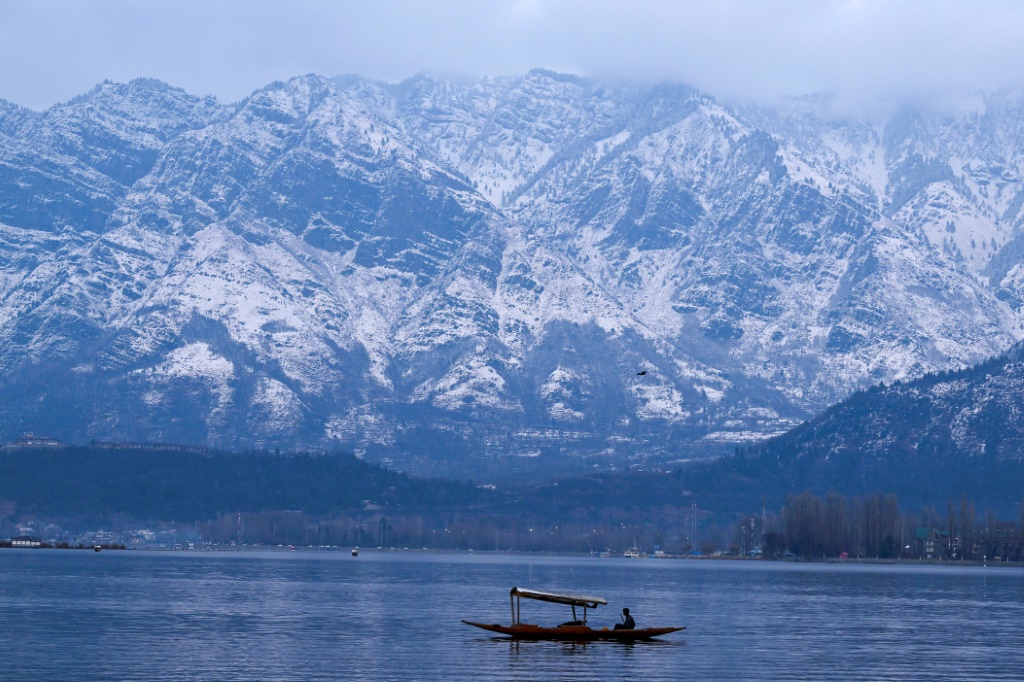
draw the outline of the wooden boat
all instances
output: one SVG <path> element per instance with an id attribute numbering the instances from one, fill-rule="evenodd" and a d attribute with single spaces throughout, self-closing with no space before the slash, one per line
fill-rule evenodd
<path id="1" fill-rule="evenodd" d="M 538 640 L 591 641 L 603 640 L 626 641 L 648 640 L 656 637 L 685 629 L 685 627 L 638 628 L 634 629 L 591 628 L 587 624 L 587 611 L 601 605 L 608 605 L 604 598 L 544 592 L 513 587 L 510 593 L 512 613 L 512 624 L 508 625 L 480 623 L 466 620 L 461 621 L 468 625 L 509 636 L 515 639 Z M 533 624 L 521 623 L 521 598 L 571 605 L 573 620 L 557 626 L 546 627 Z M 577 619 L 577 606 L 583 609 L 582 620 Z"/>

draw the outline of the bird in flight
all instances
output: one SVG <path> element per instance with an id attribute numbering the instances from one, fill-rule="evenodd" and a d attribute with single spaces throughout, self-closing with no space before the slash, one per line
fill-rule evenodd
<path id="1" fill-rule="evenodd" d="M 648 373 L 647 372 L 646 370 L 642 370 L 644 371 L 637 372 L 637 376 L 644 376 Z"/>

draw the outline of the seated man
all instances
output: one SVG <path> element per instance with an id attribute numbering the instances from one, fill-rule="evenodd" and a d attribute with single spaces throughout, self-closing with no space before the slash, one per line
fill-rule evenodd
<path id="1" fill-rule="evenodd" d="M 625 629 L 635 629 L 635 622 L 632 616 L 631 616 L 628 608 L 623 608 L 622 613 L 622 618 L 623 622 L 614 626 L 614 630 Z"/>

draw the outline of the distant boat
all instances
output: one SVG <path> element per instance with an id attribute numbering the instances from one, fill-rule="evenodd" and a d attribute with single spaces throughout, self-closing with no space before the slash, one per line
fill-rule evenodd
<path id="1" fill-rule="evenodd" d="M 641 555 L 639 549 L 635 546 L 627 549 L 623 554 L 624 558 L 640 558 Z"/>
<path id="2" fill-rule="evenodd" d="M 359 551 L 357 547 L 351 550 L 351 554 L 353 557 L 357 557 L 359 553 Z"/>
<path id="3" fill-rule="evenodd" d="M 608 605 L 604 598 L 543 592 L 513 587 L 510 593 L 512 612 L 512 624 L 507 626 L 499 624 L 487 624 L 463 620 L 463 623 L 486 630 L 509 636 L 514 639 L 573 641 L 597 641 L 601 640 L 624 641 L 649 640 L 655 637 L 683 630 L 686 627 L 640 628 L 630 629 L 592 628 L 587 625 L 587 609 L 595 609 L 599 605 Z M 545 627 L 533 624 L 523 624 L 520 619 L 521 598 L 525 598 L 568 605 L 572 607 L 573 620 L 554 627 Z M 577 606 L 583 609 L 582 620 L 577 619 Z"/>

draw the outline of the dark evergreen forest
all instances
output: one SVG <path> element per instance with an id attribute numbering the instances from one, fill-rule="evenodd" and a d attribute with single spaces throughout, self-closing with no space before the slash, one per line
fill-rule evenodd
<path id="1" fill-rule="evenodd" d="M 493 502 L 494 494 L 471 484 L 450 481 L 417 479 L 364 462 L 348 454 L 331 455 L 170 451 L 73 447 L 57 449 L 27 449 L 0 451 L 0 498 L 16 508 L 17 513 L 59 518 L 89 518 L 117 514 L 143 520 L 194 522 L 213 518 L 222 513 L 297 510 L 313 514 L 327 514 L 373 507 L 412 512 L 430 509 L 460 508 Z"/>

